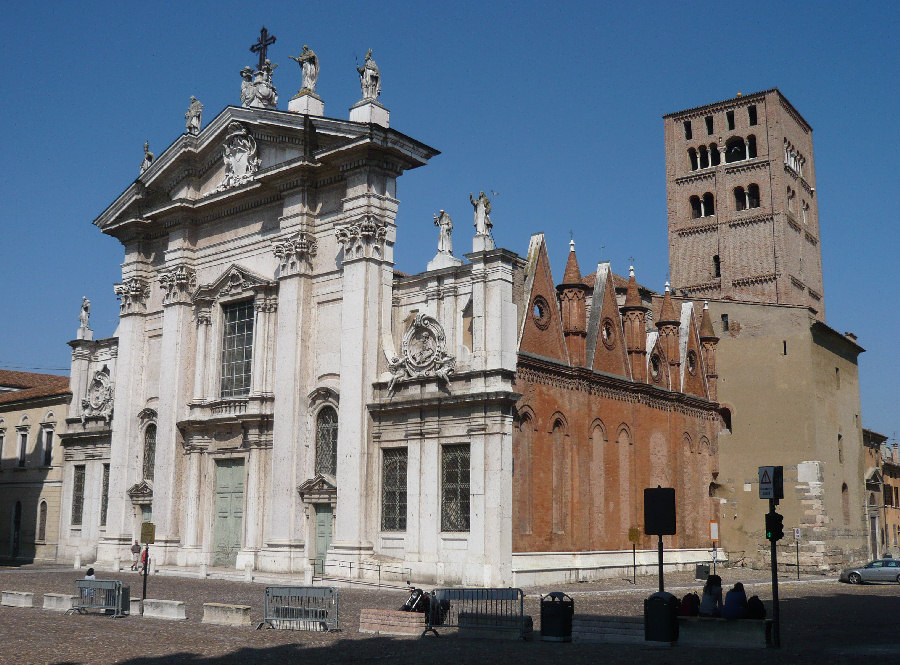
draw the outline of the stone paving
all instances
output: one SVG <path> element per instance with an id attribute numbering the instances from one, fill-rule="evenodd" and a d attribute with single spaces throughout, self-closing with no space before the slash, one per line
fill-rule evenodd
<path id="1" fill-rule="evenodd" d="M 496 663 L 677 663 L 702 658 L 695 648 L 679 647 L 469 640 L 450 635 L 439 638 L 392 638 L 358 633 L 360 611 L 364 608 L 396 609 L 407 595 L 398 589 L 344 588 L 340 590 L 341 632 L 331 633 L 294 632 L 201 624 L 203 602 L 250 605 L 254 624 L 262 617 L 264 583 L 157 575 L 148 579 L 148 597 L 185 601 L 187 620 L 167 621 L 129 617 L 117 620 L 100 615 L 68 616 L 40 609 L 43 593 L 69 593 L 83 572 L 59 568 L 0 568 L 0 589 L 34 592 L 35 608 L 0 607 L 0 664 L 125 663 L 129 665 L 264 663 L 431 663 L 438 665 L 491 662 Z M 800 581 L 781 574 L 782 650 L 703 649 L 703 663 L 795 663 L 821 665 L 828 663 L 898 662 L 900 650 L 896 619 L 900 614 L 900 588 L 896 585 L 849 586 L 836 582 L 834 577 L 806 576 Z M 542 589 L 526 589 L 526 609 L 539 629 L 539 594 L 561 589 L 574 597 L 576 614 L 641 616 L 643 599 L 658 588 L 656 576 L 638 576 L 636 586 L 621 579 Z M 739 581 L 765 601 L 771 616 L 770 573 L 746 569 L 718 570 L 726 587 Z M 678 595 L 703 586 L 686 573 L 666 574 L 666 589 Z M 141 576 L 125 570 L 117 576 L 131 586 L 132 597 L 140 597 Z M 99 572 L 98 578 L 112 578 L 114 574 Z"/>

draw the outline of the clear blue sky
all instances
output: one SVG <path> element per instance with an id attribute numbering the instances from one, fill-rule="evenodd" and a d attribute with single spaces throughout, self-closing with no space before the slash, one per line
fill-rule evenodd
<path id="1" fill-rule="evenodd" d="M 557 278 L 561 277 L 571 229 L 585 273 L 602 257 L 624 274 L 633 255 L 639 281 L 660 290 L 668 273 L 662 114 L 778 86 L 813 127 L 828 324 L 840 331 L 854 331 L 867 352 L 860 357 L 863 424 L 886 434 L 900 431 L 894 352 L 898 305 L 888 294 L 898 281 L 898 108 L 900 9 L 890 2 L 590 3 L 544 2 L 303 3 L 289 2 L 10 3 L 0 26 L 0 48 L 9 77 L 0 106 L 3 122 L 0 239 L 0 368 L 68 371 L 81 295 L 93 300 L 92 327 L 98 337 L 113 335 L 119 310 L 111 285 L 120 280 L 121 246 L 90 224 L 137 176 L 145 139 L 158 155 L 184 130 L 183 116 L 192 93 L 205 104 L 204 122 L 239 100 L 239 69 L 255 60 L 248 50 L 263 24 L 278 38 L 271 52 L 282 109 L 299 86 L 299 67 L 288 58 L 308 43 L 322 62 L 318 88 L 328 116 L 344 118 L 360 93 L 354 62 L 371 47 L 384 79 L 381 100 L 391 111 L 391 126 L 442 151 L 427 167 L 407 173 L 399 181 L 397 268 L 409 272 L 422 271 L 437 245 L 432 213 L 445 208 L 457 221 L 457 255 L 464 252 L 471 218 L 468 192 L 495 189 L 492 218 L 498 244 L 524 255 L 531 232 L 546 232 Z"/>

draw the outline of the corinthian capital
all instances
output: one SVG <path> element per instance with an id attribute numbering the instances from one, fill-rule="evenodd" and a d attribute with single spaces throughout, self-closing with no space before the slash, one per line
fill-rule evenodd
<path id="1" fill-rule="evenodd" d="M 124 280 L 122 283 L 113 285 L 116 296 L 120 299 L 120 316 L 131 314 L 143 314 L 146 310 L 146 304 L 150 294 L 149 284 L 146 280 L 135 277 Z"/>
<path id="2" fill-rule="evenodd" d="M 311 262 L 312 257 L 316 256 L 317 250 L 317 241 L 311 233 L 301 231 L 291 236 L 279 240 L 274 243 L 274 254 L 280 261 L 280 272 L 282 276 L 298 273 L 303 267 Z"/>
<path id="3" fill-rule="evenodd" d="M 159 275 L 159 284 L 164 292 L 163 297 L 163 305 L 180 303 L 185 304 L 189 302 L 191 292 L 197 285 L 195 271 L 191 268 L 183 265 L 179 265 L 167 270 L 161 271 Z"/>
<path id="4" fill-rule="evenodd" d="M 337 240 L 342 243 L 344 250 L 344 261 L 360 258 L 371 258 L 382 259 L 387 235 L 387 225 L 381 220 L 370 216 L 366 216 L 361 219 L 344 225 L 337 230 Z"/>

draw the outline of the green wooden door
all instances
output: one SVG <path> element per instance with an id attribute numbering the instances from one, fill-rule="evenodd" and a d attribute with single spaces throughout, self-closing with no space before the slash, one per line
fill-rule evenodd
<path id="1" fill-rule="evenodd" d="M 244 464 L 242 459 L 216 461 L 215 504 L 214 544 L 213 565 L 233 567 L 236 565 L 236 557 L 242 542 L 242 526 L 244 491 Z"/>
<path id="2" fill-rule="evenodd" d="M 326 556 L 332 540 L 333 510 L 331 504 L 314 504 L 316 520 L 316 544 L 317 574 L 323 574 Z"/>

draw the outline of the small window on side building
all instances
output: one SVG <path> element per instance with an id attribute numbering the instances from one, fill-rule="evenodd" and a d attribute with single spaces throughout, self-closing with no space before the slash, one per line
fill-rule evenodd
<path id="1" fill-rule="evenodd" d="M 735 130 L 735 118 L 734 111 L 728 111 L 726 114 L 727 121 L 727 125 L 729 130 Z"/>
<path id="2" fill-rule="evenodd" d="M 712 135 L 714 130 L 713 121 L 713 116 L 707 116 L 705 119 L 706 129 L 708 135 Z"/>
<path id="3" fill-rule="evenodd" d="M 722 327 L 723 331 L 728 331 L 729 329 L 729 321 L 728 314 L 723 314 L 721 315 Z"/>
<path id="4" fill-rule="evenodd" d="M 713 258 L 714 273 L 714 277 L 721 277 L 721 270 L 720 259 L 719 255 L 714 255 Z"/>
<path id="5" fill-rule="evenodd" d="M 750 126 L 755 126 L 757 123 L 757 108 L 754 104 L 748 107 L 748 120 Z"/>
<path id="6" fill-rule="evenodd" d="M 684 131 L 684 136 L 685 140 L 692 140 L 692 129 L 690 121 L 684 121 L 683 125 Z"/>

